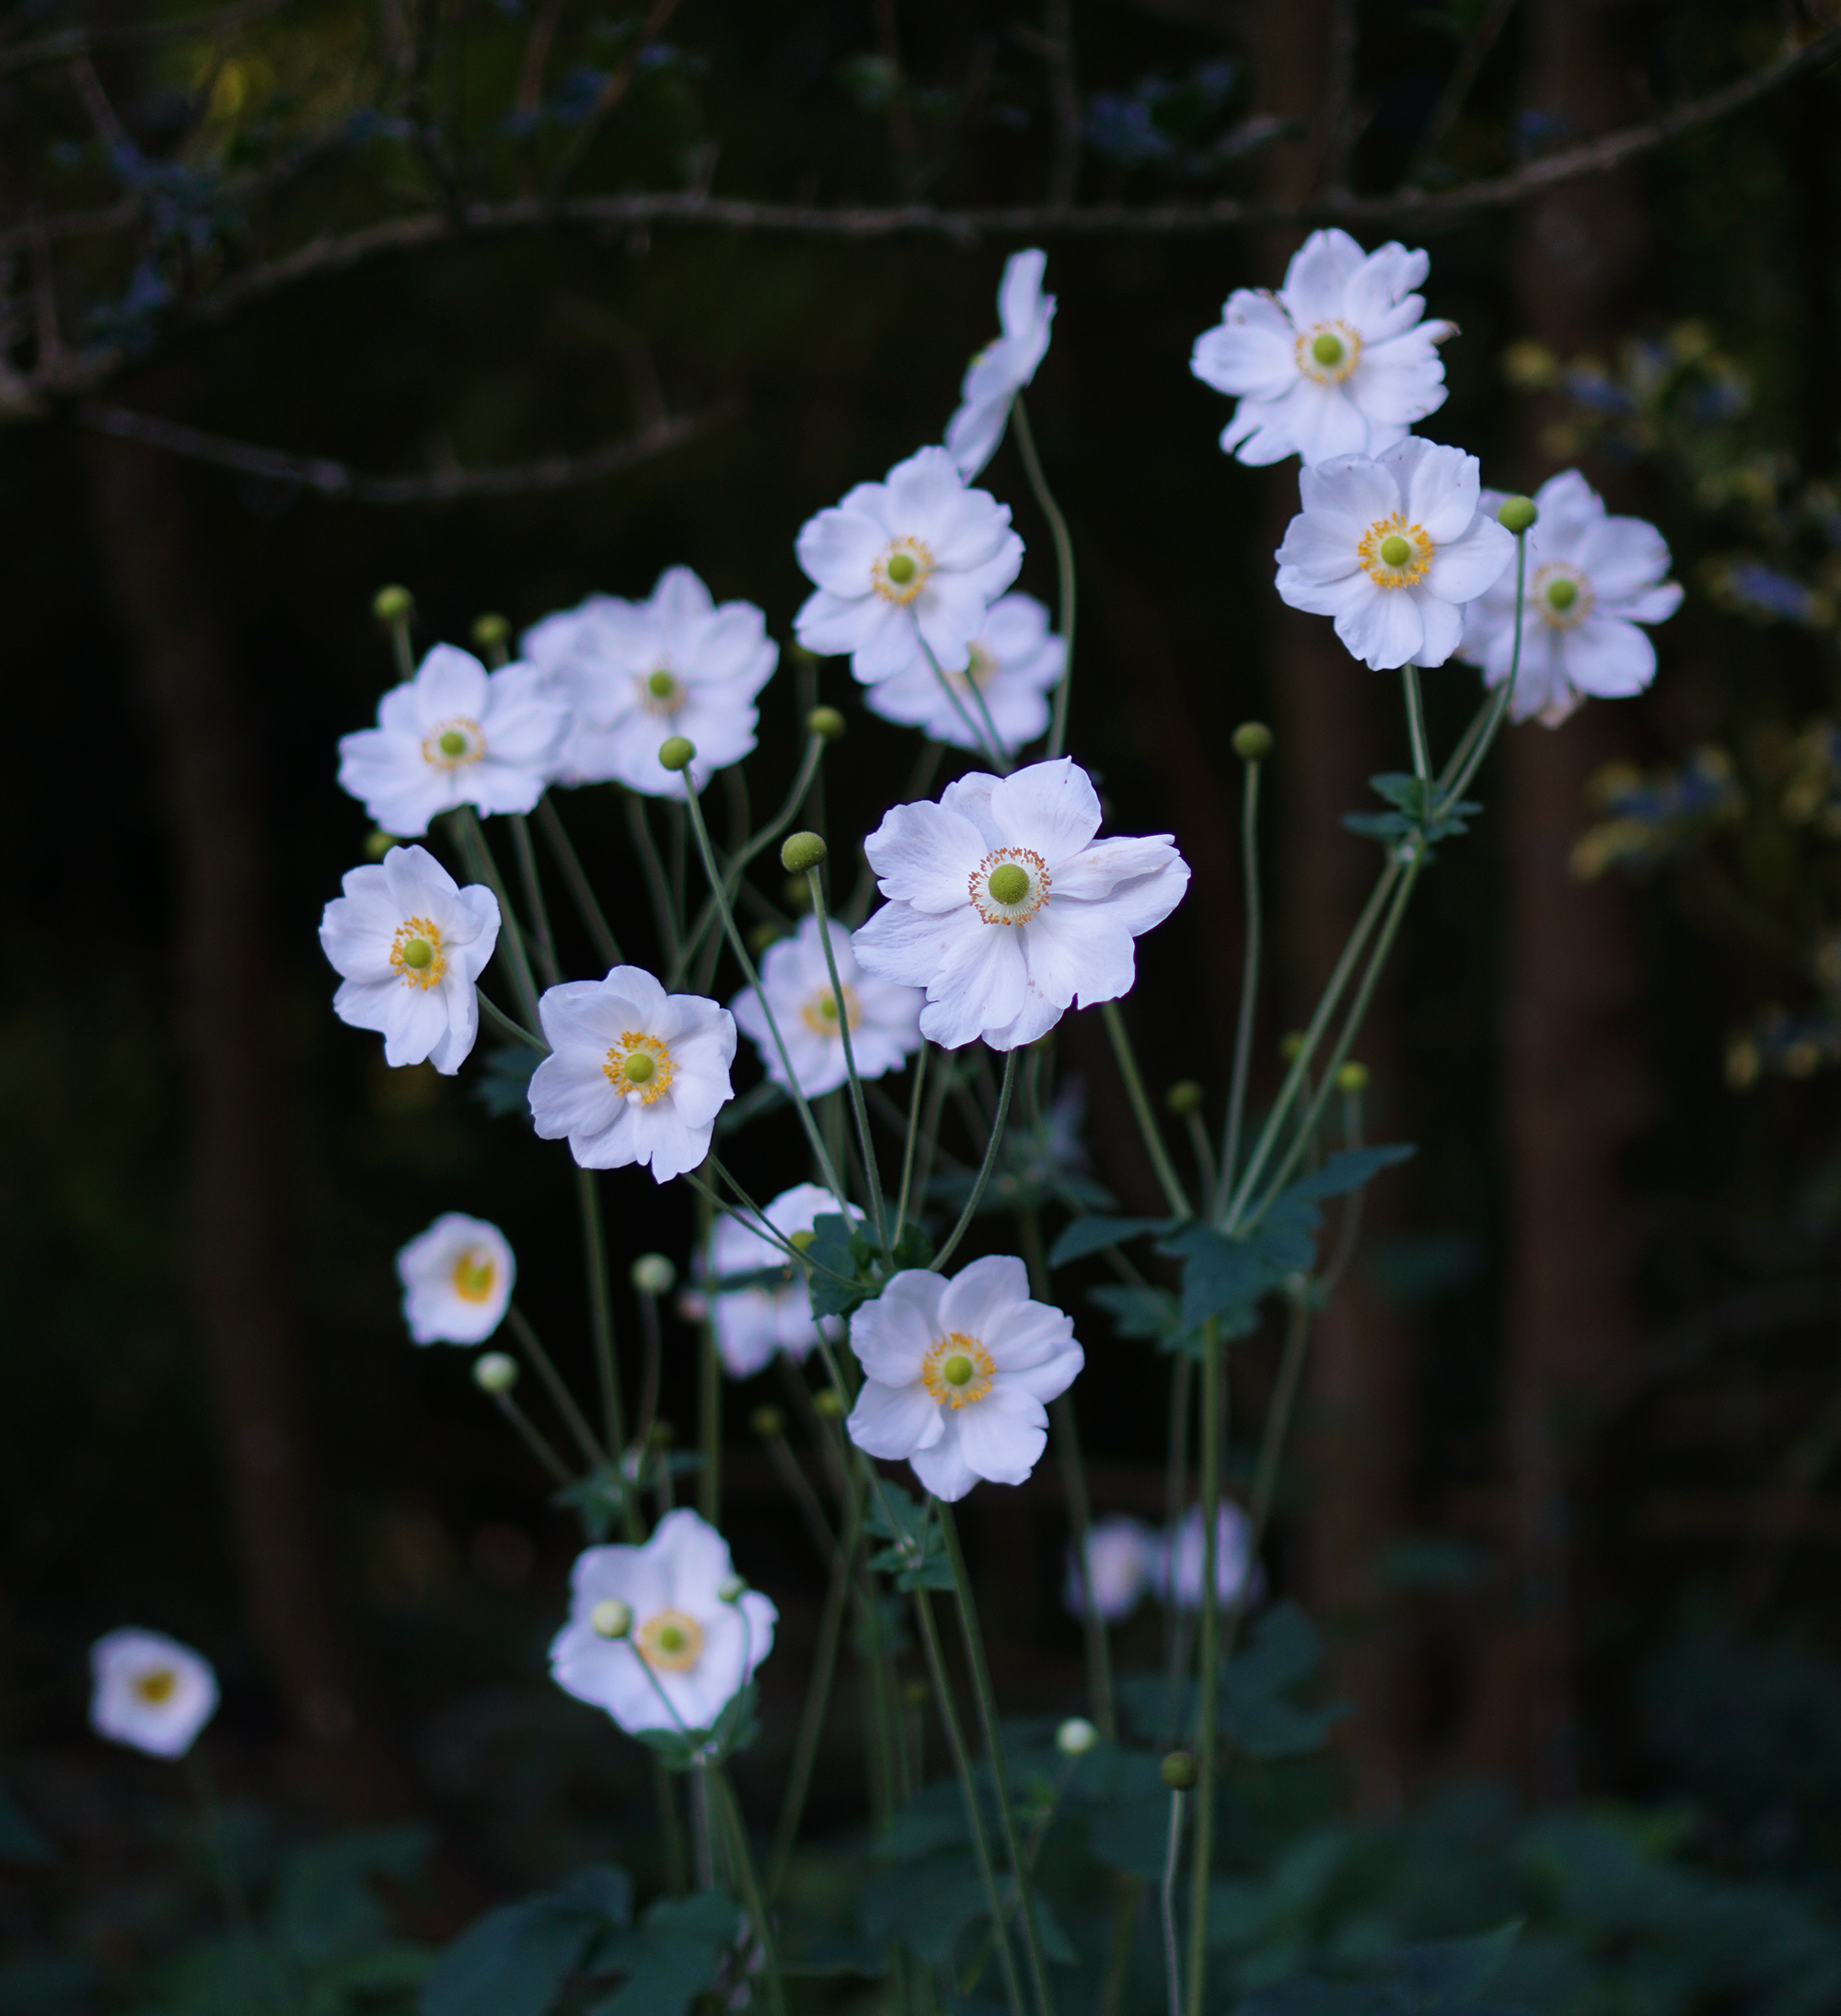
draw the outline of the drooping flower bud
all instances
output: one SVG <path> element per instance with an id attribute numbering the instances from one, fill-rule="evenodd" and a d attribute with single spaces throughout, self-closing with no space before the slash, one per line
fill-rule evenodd
<path id="1" fill-rule="evenodd" d="M 687 737 L 675 736 L 666 739 L 658 749 L 658 759 L 662 767 L 667 770 L 676 772 L 684 770 L 693 761 L 696 753 L 694 746 Z"/>
<path id="2" fill-rule="evenodd" d="M 829 1419 L 840 1419 L 846 1410 L 842 1398 L 833 1388 L 825 1387 L 814 1395 L 814 1408 L 820 1418 Z"/>
<path id="3" fill-rule="evenodd" d="M 631 1280 L 635 1290 L 642 1294 L 658 1296 L 669 1293 L 677 1280 L 677 1268 L 667 1257 L 657 1253 L 648 1253 L 636 1259 L 631 1270 Z"/>
<path id="4" fill-rule="evenodd" d="M 380 828 L 374 828 L 366 838 L 365 850 L 367 859 L 373 862 L 380 862 L 391 849 L 402 844 L 399 838 Z"/>
<path id="5" fill-rule="evenodd" d="M 1369 1083 L 1370 1074 L 1366 1066 L 1356 1060 L 1348 1060 L 1339 1068 L 1337 1077 L 1337 1089 L 1346 1095 L 1357 1095 L 1365 1090 Z"/>
<path id="6" fill-rule="evenodd" d="M 514 1359 L 503 1352 L 485 1352 L 474 1364 L 472 1375 L 475 1383 L 481 1390 L 495 1396 L 507 1394 L 516 1385 L 519 1376 L 519 1367 Z"/>
<path id="7" fill-rule="evenodd" d="M 782 845 L 781 852 L 782 865 L 789 874 L 803 875 L 820 864 L 827 858 L 827 845 L 822 836 L 811 831 L 801 831 L 789 836 Z"/>

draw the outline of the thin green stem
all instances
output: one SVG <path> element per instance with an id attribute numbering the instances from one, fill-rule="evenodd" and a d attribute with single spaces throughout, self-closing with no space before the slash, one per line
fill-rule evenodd
<path id="1" fill-rule="evenodd" d="M 1242 841 L 1245 924 L 1242 975 L 1230 1097 L 1222 1139 L 1219 1181 L 1222 1194 L 1210 1199 L 1210 1212 L 1219 1212 L 1224 1201 L 1224 1192 L 1233 1185 L 1244 1122 L 1257 1011 L 1263 932 L 1263 894 L 1259 869 L 1257 814 L 1262 765 L 1257 759 L 1245 762 L 1242 815 Z"/>
<path id="2" fill-rule="evenodd" d="M 578 1165 L 575 1171 L 578 1205 L 583 1232 L 593 1340 L 604 1424 L 604 1441 L 617 1467 L 626 1449 L 625 1418 L 619 1380 L 604 1222 L 594 1173 Z M 622 1489 L 623 1523 L 631 1540 L 639 1539 L 638 1517 L 631 1492 Z"/>
<path id="3" fill-rule="evenodd" d="M 895 1223 L 890 1244 L 890 1251 L 899 1244 L 908 1215 L 916 1156 L 918 1122 L 930 1045 L 923 1038 L 915 1057 L 904 1142 L 900 1184 Z"/>
<path id="4" fill-rule="evenodd" d="M 529 949 L 547 987 L 557 985 L 562 977 L 547 907 L 542 891 L 535 851 L 527 819 L 521 815 L 511 815 L 510 819 L 522 888 L 531 922 Z"/>
<path id="5" fill-rule="evenodd" d="M 1424 713 L 1423 700 L 1418 667 L 1409 663 L 1401 667 L 1403 692 L 1415 774 L 1425 794 L 1430 795 L 1432 780 L 1431 763 Z"/>
<path id="6" fill-rule="evenodd" d="M 1073 549 L 1068 526 L 1043 472 L 1023 398 L 1019 394 L 1012 404 L 1012 423 L 1030 488 L 1049 526 L 1057 558 L 1059 590 L 1058 628 L 1065 647 L 1064 670 L 1055 693 L 1047 755 L 1051 759 L 1060 757 L 1066 747 L 1076 624 L 1076 579 Z"/>
<path id="7" fill-rule="evenodd" d="M 1185 1220 L 1194 1215 L 1191 1204 L 1173 1164 L 1145 1091 L 1121 1012 L 1116 1000 L 1102 1004 L 1102 1017 L 1124 1081 L 1132 1109 L 1162 1188 L 1175 1216 Z"/>
<path id="8" fill-rule="evenodd" d="M 672 906 L 670 890 L 664 864 L 652 831 L 644 796 L 630 791 L 625 794 L 627 823 L 645 881 L 659 937 L 664 965 L 672 970 L 675 981 L 681 965 L 681 944 L 677 919 Z"/>
<path id="9" fill-rule="evenodd" d="M 503 1034 L 547 1056 L 550 1052 L 550 1045 L 544 1039 L 499 1008 L 475 981 L 476 1000 L 489 1021 Z"/>
<path id="10" fill-rule="evenodd" d="M 731 1847 L 731 1864 L 738 1880 L 743 1906 L 752 1921 L 762 1950 L 770 2008 L 776 2016 L 786 2016 L 784 1987 L 770 1916 L 764 1901 L 742 1811 L 727 1777 L 720 1766 L 708 1766 L 709 1778 L 724 1815 Z"/>
<path id="11" fill-rule="evenodd" d="M 540 1026 L 537 991 L 527 956 L 523 933 L 474 806 L 463 804 L 452 814 L 464 853 L 493 893 L 501 913 L 501 932 L 515 989 L 530 1026 Z"/>
<path id="12" fill-rule="evenodd" d="M 576 1443 L 591 1466 L 606 1462 L 607 1456 L 533 1328 L 515 1302 L 507 1305 L 506 1318 L 525 1353 L 539 1375 Z"/>
<path id="13" fill-rule="evenodd" d="M 573 1474 L 551 1445 L 508 1393 L 492 1392 L 491 1398 L 538 1463 L 557 1484 L 566 1486 L 575 1481 Z"/>
<path id="14" fill-rule="evenodd" d="M 1168 2016 L 1183 2016 L 1184 2005 L 1181 1984 L 1180 1954 L 1175 1909 L 1175 1898 L 1180 1859 L 1185 1798 L 1183 1790 L 1173 1789 L 1164 1862 L 1160 1893 L 1162 1929 L 1164 1937 Z"/>
<path id="15" fill-rule="evenodd" d="M 723 1383 L 722 1365 L 712 1328 L 705 1324 L 698 1341 L 699 1380 L 700 1466 L 697 1490 L 699 1512 L 708 1524 L 720 1526 L 722 1482 L 722 1410 Z"/>
<path id="16" fill-rule="evenodd" d="M 551 798 L 547 794 L 538 803 L 536 816 L 560 867 L 579 917 L 605 967 L 610 967 L 624 963 L 621 952 Z"/>
<path id="17" fill-rule="evenodd" d="M 1082 1605 L 1082 1620 L 1093 1721 L 1106 1740 L 1117 1739 L 1117 1722 L 1110 1647 L 1106 1621 L 1094 1597 L 1090 1584 L 1089 1545 L 1092 1519 L 1083 1454 L 1071 1394 L 1064 1392 L 1050 1403 L 1050 1418 L 1068 1508 Z"/>
<path id="18" fill-rule="evenodd" d="M 681 1818 L 678 1813 L 672 1774 L 660 1755 L 653 1755 L 652 1771 L 665 1865 L 666 1889 L 673 1897 L 682 1897 L 688 1887 L 687 1860 Z"/>
<path id="19" fill-rule="evenodd" d="M 959 697 L 917 623 L 915 636 L 941 689 L 972 739 L 974 747 L 1005 775 L 1015 767 L 993 728 L 988 736 Z M 989 711 L 979 695 L 980 709 L 989 722 Z"/>
<path id="20" fill-rule="evenodd" d="M 1207 1909 L 1219 1749 L 1218 1715 L 1220 1661 L 1218 1559 L 1224 1409 L 1224 1349 L 1217 1319 L 1210 1317 L 1204 1326 L 1200 1453 L 1201 1511 L 1204 1525 L 1202 1576 L 1198 1618 L 1199 1684 L 1196 1747 L 1198 1769 L 1192 1871 L 1187 2009 L 1189 2016 L 1201 2016 L 1205 1991 Z"/>
<path id="21" fill-rule="evenodd" d="M 1116 1894 L 1111 1952 L 1097 2003 L 1096 2016 L 1119 2016 L 1129 1978 L 1144 1882 L 1140 1876 L 1115 1871 Z"/>
<path id="22" fill-rule="evenodd" d="M 848 1001 L 839 976 L 823 891 L 821 864 L 813 866 L 805 875 L 833 993 L 849 1090 L 863 1165 L 863 1174 L 873 1229 L 878 1248 L 886 1252 L 888 1247 L 880 1176 L 860 1077 L 855 1064 Z"/>
<path id="23" fill-rule="evenodd" d="M 402 617 L 391 621 L 388 626 L 392 653 L 399 678 L 405 683 L 415 678 L 416 666 L 409 617 Z"/>
<path id="24" fill-rule="evenodd" d="M 1292 1295 L 1288 1302 L 1286 1333 L 1276 1382 L 1264 1425 L 1252 1489 L 1246 1557 L 1247 1571 L 1231 1605 L 1224 1637 L 1225 1650 L 1230 1655 L 1254 1581 L 1274 1500 L 1284 1450 L 1306 1360 L 1314 1309 L 1307 1295 Z"/>
<path id="25" fill-rule="evenodd" d="M 1515 629 L 1510 672 L 1495 696 L 1495 703 L 1476 737 L 1476 745 L 1459 770 L 1455 756 L 1447 769 L 1448 784 L 1442 781 L 1440 806 L 1460 800 L 1480 767 L 1511 705 L 1518 676 L 1524 632 L 1526 533 L 1517 533 Z"/>
<path id="26" fill-rule="evenodd" d="M 1004 1134 L 1016 1072 L 1017 1050 L 1006 1051 L 996 1109 L 985 1154 L 971 1191 L 950 1234 L 931 1263 L 931 1270 L 941 1272 L 966 1234 L 991 1176 Z"/>

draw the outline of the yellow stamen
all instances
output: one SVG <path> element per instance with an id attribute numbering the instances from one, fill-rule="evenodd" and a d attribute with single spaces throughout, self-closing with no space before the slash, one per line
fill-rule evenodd
<path id="1" fill-rule="evenodd" d="M 455 1292 L 464 1302 L 482 1303 L 491 1298 L 496 1280 L 496 1265 L 492 1256 L 482 1248 L 472 1248 L 459 1257 L 453 1269 L 452 1282 Z"/>
<path id="2" fill-rule="evenodd" d="M 439 928 L 427 919 L 411 917 L 398 925 L 388 959 L 399 981 L 425 990 L 437 984 L 446 974 L 446 962 Z"/>
<path id="3" fill-rule="evenodd" d="M 696 1620 L 679 1610 L 666 1607 L 647 1619 L 635 1634 L 634 1641 L 642 1658 L 655 1671 L 682 1673 L 693 1670 L 701 1657 L 704 1642 L 703 1629 Z"/>
<path id="4" fill-rule="evenodd" d="M 1312 326 L 1299 334 L 1294 344 L 1294 357 L 1300 372 L 1321 385 L 1336 385 L 1344 382 L 1356 369 L 1363 345 L 1359 332 L 1343 321 L 1334 320 Z"/>
<path id="5" fill-rule="evenodd" d="M 657 1038 L 641 1031 L 624 1031 L 607 1053 L 602 1071 L 617 1092 L 624 1096 L 637 1096 L 647 1108 L 669 1088 L 675 1075 L 675 1065 L 667 1047 Z"/>
<path id="6" fill-rule="evenodd" d="M 1042 857 L 1033 850 L 1011 847 L 996 850 L 980 863 L 968 878 L 968 898 L 986 922 L 1021 925 L 1036 915 L 1049 898 L 1052 881 Z"/>
<path id="7" fill-rule="evenodd" d="M 934 1401 L 956 1409 L 982 1399 L 992 1390 L 995 1364 L 981 1341 L 956 1331 L 935 1342 L 923 1362 L 920 1378 L 929 1395 Z"/>
<path id="8" fill-rule="evenodd" d="M 177 1674 L 170 1668 L 160 1667 L 148 1669 L 135 1675 L 131 1684 L 134 1694 L 143 1701 L 151 1706 L 160 1705 L 171 1698 L 179 1685 Z"/>
<path id="9" fill-rule="evenodd" d="M 1358 557 L 1364 571 L 1378 587 L 1392 589 L 1417 585 L 1428 574 L 1435 552 L 1432 540 L 1418 524 L 1408 525 L 1402 514 L 1396 513 L 1371 525 L 1358 546 Z"/>
<path id="10" fill-rule="evenodd" d="M 872 565 L 872 582 L 875 593 L 882 598 L 904 606 L 909 604 L 920 595 L 934 567 L 929 548 L 920 539 L 906 537 L 894 540 Z"/>
<path id="11" fill-rule="evenodd" d="M 801 1009 L 802 1018 L 808 1029 L 822 1037 L 839 1037 L 840 1025 L 837 994 L 828 985 L 806 1001 Z M 853 1031 L 862 1020 L 861 1003 L 854 991 L 846 985 L 842 991 L 848 1026 Z"/>
<path id="12" fill-rule="evenodd" d="M 480 760 L 486 753 L 485 738 L 478 723 L 467 717 L 457 717 L 433 729 L 423 740 L 423 759 L 437 769 L 449 770 Z"/>

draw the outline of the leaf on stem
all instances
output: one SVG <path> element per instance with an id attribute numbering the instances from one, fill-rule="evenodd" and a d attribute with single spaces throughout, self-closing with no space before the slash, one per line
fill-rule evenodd
<path id="1" fill-rule="evenodd" d="M 1121 1244 L 1149 1232 L 1169 1233 L 1181 1222 L 1169 1218 L 1133 1218 L 1095 1215 L 1078 1218 L 1065 1227 L 1053 1243 L 1048 1255 L 1048 1265 L 1052 1269 L 1095 1253 L 1109 1246 Z"/>
<path id="2" fill-rule="evenodd" d="M 892 1543 L 869 1558 L 871 1568 L 894 1576 L 897 1587 L 906 1593 L 918 1589 L 952 1591 L 955 1585 L 942 1531 L 926 1506 L 898 1485 L 884 1484 L 873 1497 L 864 1523 L 867 1533 Z"/>
<path id="3" fill-rule="evenodd" d="M 585 2016 L 683 2016 L 694 1999 L 713 1986 L 745 1926 L 740 1906 L 720 1889 L 708 1889 L 682 1900 L 660 1899 L 646 1910 L 639 1926 L 614 1932 L 589 1958 L 594 1972 L 625 1972 L 628 1980 L 614 1995 L 590 2005 Z"/>
<path id="4" fill-rule="evenodd" d="M 591 1942 L 630 1923 L 632 1888 L 625 1873 L 615 1867 L 598 1865 L 582 1869 L 559 1890 L 494 1910 L 475 1923 L 446 1950 L 422 1986 L 423 2016 L 542 2016 L 551 2007 L 567 1977 L 579 1970 Z"/>
<path id="5" fill-rule="evenodd" d="M 1371 786 L 1395 809 L 1385 813 L 1353 813 L 1345 815 L 1341 823 L 1350 831 L 1386 841 L 1417 835 L 1429 849 L 1434 842 L 1467 832 L 1468 818 L 1484 809 L 1478 803 L 1463 801 L 1438 807 L 1438 786 L 1406 773 L 1384 773 L 1370 779 Z"/>

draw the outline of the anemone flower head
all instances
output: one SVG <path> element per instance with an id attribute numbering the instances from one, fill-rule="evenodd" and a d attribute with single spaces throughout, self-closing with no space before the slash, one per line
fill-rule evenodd
<path id="1" fill-rule="evenodd" d="M 1374 669 L 1442 665 L 1457 649 L 1464 631 L 1464 606 L 1486 592 L 1512 562 L 1515 540 L 1481 504 L 1476 458 L 1416 438 L 1407 438 L 1375 458 L 1352 454 L 1301 470 L 1302 510 L 1291 522 L 1278 554 L 1277 592 L 1291 607 L 1334 618 L 1335 631 L 1350 654 Z"/>
<path id="2" fill-rule="evenodd" d="M 490 673 L 471 654 L 440 643 L 430 650 L 413 678 L 385 693 L 378 708 L 378 725 L 341 738 L 339 781 L 384 831 L 411 838 L 423 835 L 435 816 L 469 804 L 488 814 L 528 813 L 542 794 L 568 722 L 567 711 L 545 694 L 540 672 L 527 664 L 514 664 Z"/>
<path id="3" fill-rule="evenodd" d="M 733 1095 L 729 1072 L 735 1049 L 735 1025 L 728 1011 L 704 997 L 667 993 L 654 975 L 622 965 L 598 981 L 563 983 L 544 991 L 538 1007 L 550 1051 L 532 1073 L 528 1097 L 535 1132 L 542 1139 L 567 1138 L 576 1164 L 588 1169 L 645 1164 L 659 1184 L 696 1168 L 708 1153 L 716 1113 Z"/>
<path id="4" fill-rule="evenodd" d="M 386 1062 L 394 1068 L 430 1061 L 438 1072 L 453 1076 L 470 1051 L 477 1037 L 479 1013 L 475 982 L 494 951 L 502 917 L 493 893 L 482 885 L 459 886 L 431 854 L 421 846 L 391 847 L 382 863 L 353 868 L 342 879 L 343 895 L 326 905 L 319 931 L 321 947 L 343 982 L 334 995 L 334 1013 L 347 1025 L 384 1035 Z"/>
<path id="5" fill-rule="evenodd" d="M 540 620 L 519 640 L 522 654 L 544 677 L 547 692 L 568 710 L 569 726 L 555 760 L 556 781 L 568 785 L 613 781 L 651 796 L 683 796 L 683 774 L 666 770 L 657 760 L 660 746 L 674 736 L 687 737 L 697 752 L 689 772 L 700 791 L 712 772 L 740 760 L 756 747 L 757 696 L 776 667 L 778 654 L 758 608 L 739 599 L 717 605 L 700 576 L 679 565 L 662 574 L 651 597 L 641 603 L 601 595 Z"/>
<path id="6" fill-rule="evenodd" d="M 963 380 L 960 404 L 948 424 L 944 446 L 967 482 L 984 469 L 1001 442 L 1014 398 L 1029 385 L 1048 347 L 1057 299 L 1041 292 L 1047 254 L 1036 248 L 1013 252 L 1005 263 L 998 297 L 1001 336 L 971 360 Z"/>
<path id="7" fill-rule="evenodd" d="M 760 989 L 746 988 L 730 1003 L 737 1025 L 757 1046 L 768 1077 L 783 1085 L 787 1075 L 762 1006 L 770 1011 L 801 1091 L 808 1099 L 837 1088 L 847 1081 L 838 991 L 833 987 L 825 952 L 825 935 L 829 935 L 858 1077 L 866 1081 L 897 1070 L 920 1043 L 919 1025 L 922 998 L 918 990 L 871 976 L 860 967 L 847 931 L 831 921 L 807 915 L 793 936 L 770 945 L 759 963 Z"/>
<path id="8" fill-rule="evenodd" d="M 694 1735 L 710 1731 L 771 1649 L 778 1611 L 768 1597 L 737 1585 L 727 1541 L 692 1510 L 680 1508 L 666 1513 L 644 1546 L 613 1545 L 590 1547 L 578 1556 L 572 1572 L 570 1618 L 550 1647 L 551 1676 L 565 1692 L 607 1712 L 628 1733 L 666 1729 Z"/>
<path id="9" fill-rule="evenodd" d="M 928 446 L 891 469 L 884 482 L 858 484 L 835 506 L 819 512 L 800 530 L 796 546 L 798 563 L 816 586 L 798 613 L 794 625 L 800 644 L 822 655 L 851 655 L 854 677 L 867 685 L 909 670 L 924 646 L 945 673 L 964 672 L 990 606 L 1013 581 L 1022 562 L 1023 542 L 1011 527 L 1009 510 L 982 491 L 968 488 L 946 449 Z"/>
<path id="10" fill-rule="evenodd" d="M 835 1342 L 844 1328 L 835 1316 L 815 1321 L 804 1272 L 787 1258 L 783 1251 L 742 1218 L 725 1213 L 717 1216 L 711 1233 L 707 1310 L 725 1371 L 736 1380 L 749 1377 L 768 1364 L 778 1350 L 796 1362 L 803 1361 L 821 1335 Z M 785 1239 L 797 1245 L 814 1233 L 817 1217 L 840 1211 L 837 1200 L 820 1186 L 802 1182 L 763 1206 L 762 1216 Z M 724 1280 L 751 1275 L 770 1277 L 727 1289 L 721 1285 Z"/>
<path id="11" fill-rule="evenodd" d="M 875 1300 L 862 1306 L 851 1320 L 851 1342 L 866 1379 L 847 1424 L 851 1440 L 873 1457 L 908 1461 L 926 1490 L 944 1501 L 960 1500 L 978 1479 L 1017 1485 L 1025 1480 L 1045 1451 L 1048 1402 L 1070 1386 L 1084 1362 L 1068 1315 L 1029 1298 L 1026 1271 L 1020 1258 L 993 1256 L 974 1261 L 950 1280 L 932 1271 L 905 1270 L 892 1276 Z"/>
<path id="12" fill-rule="evenodd" d="M 1180 1609 L 1198 1609 L 1204 1586 L 1206 1524 L 1201 1507 L 1196 1506 L 1186 1515 L 1174 1535 L 1162 1542 L 1152 1568 L 1152 1583 L 1159 1599 Z M 1215 1566 L 1217 1598 L 1221 1604 L 1233 1603 L 1245 1593 L 1248 1601 L 1256 1601 L 1263 1586 L 1263 1570 L 1250 1559 L 1251 1528 L 1245 1512 L 1233 1500 L 1223 1500 L 1219 1507 Z"/>
<path id="13" fill-rule="evenodd" d="M 1090 1600 L 1094 1614 L 1108 1623 L 1119 1622 L 1135 1609 L 1151 1584 L 1153 1568 L 1161 1556 L 1157 1535 L 1142 1522 L 1121 1514 L 1094 1521 L 1088 1529 L 1083 1578 L 1079 1555 L 1071 1547 L 1063 1601 L 1071 1615 L 1083 1616 Z"/>
<path id="14" fill-rule="evenodd" d="M 121 1628 L 105 1635 L 91 1647 L 92 1691 L 90 1723 L 99 1735 L 149 1754 L 173 1759 L 184 1756 L 218 1706 L 219 1687 L 213 1667 L 201 1654 L 169 1637 L 133 1628 Z"/>
<path id="15" fill-rule="evenodd" d="M 1650 686 L 1658 665 L 1654 643 L 1642 628 L 1670 618 L 1684 597 L 1680 585 L 1665 580 L 1670 565 L 1669 547 L 1654 526 L 1636 517 L 1608 516 L 1603 500 L 1577 470 L 1551 477 L 1534 495 L 1539 516 L 1526 537 L 1523 638 L 1510 713 L 1517 720 L 1534 718 L 1556 727 L 1586 698 L 1627 698 Z M 1467 608 L 1459 656 L 1482 667 L 1487 685 L 1499 686 L 1508 678 L 1514 654 L 1516 580 L 1513 566 Z M 1505 500 L 1485 492 L 1481 504 L 1491 514 Z"/>
<path id="16" fill-rule="evenodd" d="M 973 772 L 949 785 L 939 800 L 895 807 L 864 845 L 886 903 L 853 937 L 863 970 L 927 991 L 920 1033 L 947 1049 L 982 1038 L 1005 1051 L 1040 1037 L 1076 1002 L 1083 1006 L 1118 998 L 1135 979 L 1134 938 L 1167 918 L 1187 888 L 1189 871 L 1168 837 L 1095 839 L 1102 811 L 1091 780 L 1070 758 L 1028 766 L 1005 778 Z"/>
<path id="17" fill-rule="evenodd" d="M 502 1231 L 491 1222 L 457 1212 L 447 1212 L 399 1251 L 395 1266 L 403 1290 L 402 1315 L 414 1344 L 443 1342 L 471 1346 L 483 1342 L 498 1329 L 509 1304 L 515 1276 L 515 1256 Z"/>
<path id="18" fill-rule="evenodd" d="M 939 674 L 919 651 L 907 669 L 867 689 L 865 705 L 886 719 L 921 729 L 932 739 L 962 748 L 983 749 L 994 736 L 1007 749 L 1018 749 L 1046 732 L 1049 718 L 1049 692 L 1059 684 L 1067 664 L 1064 641 L 1050 631 L 1048 612 L 1038 600 L 1015 592 L 995 601 L 969 646 L 969 662 L 964 673 Z"/>
<path id="19" fill-rule="evenodd" d="M 1375 455 L 1403 439 L 1412 424 L 1440 408 L 1447 396 L 1437 345 L 1457 331 L 1450 321 L 1423 321 L 1424 301 L 1416 292 L 1429 272 L 1429 255 L 1391 242 L 1370 254 L 1339 228 L 1314 231 L 1292 258 L 1279 293 L 1239 289 L 1226 302 L 1222 323 L 1197 339 L 1190 363 L 1195 377 L 1240 401 L 1220 444 L 1245 464 L 1267 465 L 1298 453 L 1306 465 L 1349 454 Z"/>

